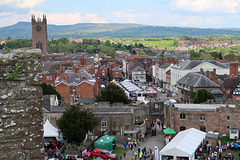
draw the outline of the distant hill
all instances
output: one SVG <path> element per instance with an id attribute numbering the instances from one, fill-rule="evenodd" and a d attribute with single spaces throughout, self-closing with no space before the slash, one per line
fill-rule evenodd
<path id="1" fill-rule="evenodd" d="M 240 29 L 233 28 L 223 29 L 216 29 L 212 28 L 206 29 L 197 28 L 177 27 L 150 26 L 137 24 L 119 23 L 81 23 L 73 25 L 48 25 L 48 39 L 55 38 L 65 37 L 70 38 L 70 37 L 75 38 L 82 38 L 86 37 L 91 38 L 107 37 L 112 38 L 125 38 L 129 37 L 144 38 L 151 37 L 155 36 L 156 38 L 169 37 L 195 36 L 228 35 L 236 36 L 240 36 Z M 18 22 L 17 24 L 10 26 L 0 28 L 0 38 L 5 38 L 10 37 L 14 39 L 21 38 L 27 38 L 31 39 L 31 22 Z"/>

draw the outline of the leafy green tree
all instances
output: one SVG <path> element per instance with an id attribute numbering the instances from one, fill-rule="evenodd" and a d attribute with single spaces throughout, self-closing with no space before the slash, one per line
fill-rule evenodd
<path id="1" fill-rule="evenodd" d="M 60 99 L 61 101 L 61 96 L 56 90 L 54 87 L 45 83 L 42 83 L 41 85 L 43 93 L 43 95 L 51 95 L 52 94 L 57 95 L 59 101 Z"/>
<path id="2" fill-rule="evenodd" d="M 218 56 L 218 57 L 221 61 L 223 59 L 221 51 Z"/>
<path id="3" fill-rule="evenodd" d="M 226 55 L 224 58 L 229 61 L 233 61 L 236 57 L 235 54 L 231 53 L 231 54 Z"/>
<path id="4" fill-rule="evenodd" d="M 103 46 L 101 50 L 100 49 L 99 53 L 104 54 L 108 55 L 106 56 L 110 56 L 114 58 L 115 58 L 115 49 L 111 47 L 107 46 Z"/>
<path id="5" fill-rule="evenodd" d="M 190 100 L 193 101 L 195 100 L 196 94 L 193 89 L 193 87 L 190 87 Z"/>
<path id="6" fill-rule="evenodd" d="M 212 60 L 212 56 L 210 54 L 204 53 L 200 56 L 200 59 L 205 60 Z"/>
<path id="7" fill-rule="evenodd" d="M 207 89 L 200 89 L 202 90 L 198 90 L 195 101 L 193 102 L 196 103 L 202 103 L 207 101 L 207 99 L 215 99 L 214 95 L 206 90 Z"/>
<path id="8" fill-rule="evenodd" d="M 27 47 L 31 47 L 32 45 L 32 44 L 31 40 L 27 39 L 17 39 L 15 40 L 11 40 L 7 42 L 6 41 L 6 46 L 10 49 L 23 48 Z"/>
<path id="9" fill-rule="evenodd" d="M 108 40 L 103 44 L 106 46 L 111 46 L 111 44 L 109 40 Z"/>
<path id="10" fill-rule="evenodd" d="M 85 138 L 85 137 L 88 132 L 93 130 L 96 125 L 97 127 L 98 121 L 94 116 L 91 110 L 84 107 L 80 107 L 80 105 L 75 105 L 69 107 L 64 111 L 62 115 L 57 121 L 57 125 L 62 133 L 63 134 L 63 138 L 69 143 L 73 143 L 79 145 L 82 143 Z"/>
<path id="11" fill-rule="evenodd" d="M 97 101 L 109 101 L 111 104 L 115 102 L 123 102 L 125 104 L 129 104 L 131 101 L 126 95 L 124 91 L 118 86 L 115 84 L 111 83 L 107 85 L 106 88 L 102 89 L 100 93 L 96 98 Z"/>

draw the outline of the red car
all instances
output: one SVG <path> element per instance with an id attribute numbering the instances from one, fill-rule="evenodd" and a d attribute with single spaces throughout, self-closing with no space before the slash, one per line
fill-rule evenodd
<path id="1" fill-rule="evenodd" d="M 98 149 L 94 149 L 92 152 L 92 156 L 95 157 L 99 157 L 103 159 L 111 159 L 116 158 L 116 155 L 111 153 L 112 152 L 110 152 L 106 150 Z"/>

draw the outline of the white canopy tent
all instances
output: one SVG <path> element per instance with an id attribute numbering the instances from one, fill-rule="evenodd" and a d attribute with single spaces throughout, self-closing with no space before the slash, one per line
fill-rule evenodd
<path id="1" fill-rule="evenodd" d="M 58 141 L 59 135 L 59 133 L 57 128 L 56 128 L 47 120 L 44 125 L 44 138 L 47 137 L 55 137 Z"/>
<path id="2" fill-rule="evenodd" d="M 198 147 L 203 141 L 205 138 L 206 133 L 201 131 L 194 128 L 191 128 L 180 132 L 164 147 L 160 152 L 160 160 L 162 160 L 162 157 L 165 156 L 173 156 L 173 159 L 176 160 L 178 156 L 179 157 L 185 157 L 190 159 L 188 160 L 194 160 L 195 158 L 195 152 Z"/>
<path id="3" fill-rule="evenodd" d="M 120 82 L 121 87 L 122 87 L 128 91 L 129 92 L 133 92 L 141 90 L 140 88 L 131 82 L 132 81 L 127 79 L 122 82 Z"/>

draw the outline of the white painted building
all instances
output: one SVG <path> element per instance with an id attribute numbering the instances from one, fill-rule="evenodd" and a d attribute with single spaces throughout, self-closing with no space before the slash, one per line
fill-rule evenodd
<path id="1" fill-rule="evenodd" d="M 193 61 L 185 61 L 181 62 L 178 64 L 171 66 L 171 82 L 172 90 L 176 92 L 177 90 L 176 85 L 176 81 L 178 80 L 190 72 L 200 72 L 200 70 L 202 67 L 203 71 L 208 71 L 206 70 L 212 71 L 214 67 L 216 70 L 216 74 L 220 75 L 229 74 L 229 66 L 226 65 L 215 60 L 195 60 Z"/>
<path id="2" fill-rule="evenodd" d="M 132 80 L 133 82 L 137 81 L 142 83 L 146 82 L 146 70 L 140 66 L 135 67 L 132 71 Z"/>

